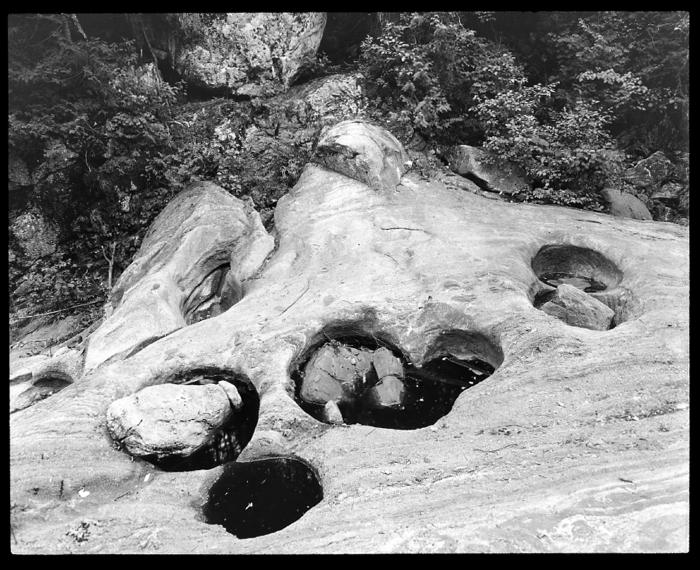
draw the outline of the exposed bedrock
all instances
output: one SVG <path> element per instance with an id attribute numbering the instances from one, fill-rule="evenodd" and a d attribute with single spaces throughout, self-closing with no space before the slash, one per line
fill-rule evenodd
<path id="1" fill-rule="evenodd" d="M 251 205 L 232 196 L 213 183 L 197 184 L 182 192 L 160 213 L 146 235 L 135 259 L 120 277 L 111 294 L 113 312 L 90 337 L 85 356 L 85 367 L 87 371 L 118 355 L 124 357 L 146 345 L 188 324 L 221 313 L 240 300 L 243 293 L 242 284 L 255 273 L 274 246 L 274 240 L 263 228 L 258 214 Z"/>
<path id="2" fill-rule="evenodd" d="M 109 523 L 98 527 L 85 548 L 108 552 L 139 552 L 133 528 L 159 529 L 158 539 L 167 552 L 264 552 L 679 551 L 687 549 L 688 491 L 688 229 L 671 224 L 627 219 L 572 209 L 495 201 L 405 173 L 394 188 L 380 188 L 312 163 L 276 208 L 277 248 L 259 272 L 245 282 L 243 298 L 218 316 L 184 327 L 183 302 L 211 271 L 230 261 L 231 271 L 258 267 L 264 251 L 235 259 L 227 254 L 253 224 L 223 191 L 193 193 L 192 203 L 176 200 L 171 209 L 185 212 L 160 240 L 159 222 L 117 288 L 123 292 L 110 319 L 93 335 L 88 354 L 94 366 L 78 382 L 10 417 L 11 498 L 17 552 L 66 552 L 65 532 L 85 517 Z M 203 520 L 202 505 L 224 467 L 184 472 L 153 471 L 116 448 L 105 427 L 107 409 L 114 401 L 202 367 L 246 376 L 259 397 L 255 432 L 234 465 L 273 456 L 295 457 L 313 468 L 314 505 L 290 526 L 268 535 L 239 540 L 222 526 Z M 402 361 L 406 374 L 454 378 L 460 363 L 473 363 L 472 375 L 489 376 L 459 393 L 445 413 L 413 430 L 340 423 L 338 406 L 323 406 L 322 420 L 306 412 L 296 400 L 294 373 L 315 350 L 336 339 L 386 346 Z M 536 308 L 535 299 L 565 282 L 615 310 L 616 326 L 608 331 L 573 326 Z M 198 195 L 210 211 L 230 212 L 231 222 L 208 224 L 207 215 L 195 216 Z M 533 261 L 546 246 L 562 246 L 556 255 L 540 265 Z M 249 501 L 237 495 L 226 516 L 246 509 Z M 122 358 L 144 339 L 163 336 L 127 358 Z M 388 385 L 380 397 L 397 395 Z"/>

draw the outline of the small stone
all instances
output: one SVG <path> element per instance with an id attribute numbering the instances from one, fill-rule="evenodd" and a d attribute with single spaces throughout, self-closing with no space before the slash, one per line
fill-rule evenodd
<path id="1" fill-rule="evenodd" d="M 325 405 L 328 401 L 332 400 L 339 404 L 350 404 L 355 398 L 362 386 L 362 378 L 371 368 L 371 352 L 352 348 L 343 345 L 335 346 L 327 343 L 316 352 L 304 369 L 304 377 L 300 393 L 301 398 L 306 402 Z"/>
<path id="2" fill-rule="evenodd" d="M 232 384 L 226 381 L 221 380 L 218 385 L 222 388 L 226 394 L 234 410 L 237 410 L 241 408 L 243 404 L 241 396 L 236 387 Z"/>
<path id="3" fill-rule="evenodd" d="M 608 202 L 610 214 L 617 217 L 624 217 L 641 220 L 652 220 L 652 216 L 644 203 L 638 198 L 631 194 L 612 188 L 605 188 L 600 192 L 604 199 Z"/>
<path id="4" fill-rule="evenodd" d="M 477 147 L 466 145 L 457 145 L 448 152 L 449 169 L 460 175 L 475 175 L 489 191 L 508 194 L 515 194 L 529 189 L 529 184 L 523 171 L 517 166 L 511 163 L 498 162 L 493 160 L 493 155 Z"/>
<path id="5" fill-rule="evenodd" d="M 323 410 L 322 415 L 323 420 L 329 423 L 334 424 L 343 424 L 344 422 L 342 414 L 335 401 L 331 400 L 325 403 Z"/>
<path id="6" fill-rule="evenodd" d="M 70 350 L 66 345 L 58 350 L 53 354 L 53 357 L 58 357 L 67 353 Z"/>
<path id="7" fill-rule="evenodd" d="M 86 490 L 83 488 L 82 488 L 78 491 L 78 495 L 82 498 L 84 498 L 90 495 L 90 492 Z"/>
<path id="8" fill-rule="evenodd" d="M 688 408 L 690 404 L 686 403 L 677 403 L 675 407 L 676 410 L 683 410 Z"/>

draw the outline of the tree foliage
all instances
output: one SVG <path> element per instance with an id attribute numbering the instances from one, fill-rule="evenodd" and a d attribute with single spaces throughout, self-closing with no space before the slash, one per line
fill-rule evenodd
<path id="1" fill-rule="evenodd" d="M 72 269 L 85 266 L 94 278 L 102 269 L 101 245 L 117 242 L 117 267 L 125 265 L 139 245 L 139 236 L 160 208 L 168 177 L 157 161 L 173 151 L 169 122 L 181 88 L 162 83 L 153 65 L 144 67 L 132 40 L 112 43 L 84 36 L 68 15 L 11 16 L 8 23 L 9 153 L 23 160 L 32 174 L 32 192 L 29 200 L 60 227 L 63 241 L 74 244 L 70 251 L 57 252 L 52 265 L 55 275 L 27 266 L 19 267 L 28 282 L 43 278 L 43 294 L 48 298 L 65 303 L 103 294 L 98 286 L 87 292 L 83 286 L 63 287 L 74 282 Z M 86 279 L 83 284 L 100 282 Z"/>
<path id="2" fill-rule="evenodd" d="M 361 60 L 369 96 L 377 117 L 388 118 L 403 127 L 405 141 L 415 132 L 434 143 L 482 145 L 498 157 L 521 166 L 536 189 L 523 198 L 581 207 L 600 208 L 598 193 L 605 185 L 620 186 L 623 168 L 659 149 L 671 154 L 687 149 L 688 57 L 688 14 L 675 12 L 518 13 L 476 12 L 403 14 L 394 22 L 386 24 L 382 35 L 365 41 Z"/>

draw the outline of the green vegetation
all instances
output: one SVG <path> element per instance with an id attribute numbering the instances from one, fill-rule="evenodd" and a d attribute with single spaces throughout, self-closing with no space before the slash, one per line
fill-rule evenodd
<path id="1" fill-rule="evenodd" d="M 10 234 L 10 309 L 16 317 L 106 298 L 109 272 L 115 280 L 133 257 L 150 222 L 176 192 L 193 179 L 212 179 L 238 197 L 251 197 L 269 227 L 277 199 L 293 185 L 312 151 L 309 145 L 264 129 L 251 136 L 250 125 L 273 115 L 263 99 L 238 100 L 189 91 L 154 52 L 146 26 L 162 38 L 169 31 L 168 15 L 22 15 L 8 18 L 8 138 L 10 162 L 10 218 L 31 206 L 58 228 L 58 251 L 35 261 L 23 254 Z M 518 164 L 532 181 L 532 189 L 517 198 L 601 210 L 600 190 L 608 185 L 629 190 L 623 172 L 638 160 L 660 150 L 681 168 L 688 161 L 689 15 L 684 12 L 445 12 L 380 15 L 375 31 L 360 44 L 358 60 L 341 61 L 343 69 L 357 68 L 364 73 L 369 114 L 411 147 L 433 149 L 439 156 L 455 143 L 482 146 L 499 159 Z M 304 73 L 304 80 L 335 70 L 322 52 Z M 680 177 L 685 193 L 680 201 L 687 206 L 687 181 Z"/>
<path id="2" fill-rule="evenodd" d="M 367 89 L 374 116 L 408 142 L 415 134 L 436 145 L 468 144 L 482 146 L 501 159 L 520 165 L 532 181 L 534 190 L 522 198 L 573 206 L 600 209 L 598 193 L 604 186 L 622 187 L 622 170 L 634 161 L 661 149 L 671 157 L 687 150 L 688 70 L 688 13 L 510 13 L 482 12 L 468 14 L 446 13 L 401 14 L 397 21 L 387 24 L 380 36 L 365 40 L 360 65 L 367 79 Z"/>

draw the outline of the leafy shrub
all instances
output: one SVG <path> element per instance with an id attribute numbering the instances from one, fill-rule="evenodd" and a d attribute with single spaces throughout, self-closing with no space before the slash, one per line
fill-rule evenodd
<path id="1" fill-rule="evenodd" d="M 594 193 L 618 176 L 623 157 L 606 131 L 614 106 L 607 111 L 585 96 L 569 101 L 555 98 L 556 84 L 528 86 L 524 71 L 510 52 L 464 28 L 456 13 L 402 14 L 397 23 L 388 23 L 380 37 L 367 39 L 363 45 L 362 62 L 368 96 L 376 117 L 386 116 L 403 128 L 404 140 L 408 140 L 413 132 L 417 132 L 427 141 L 439 144 L 481 144 L 501 160 L 509 161 L 522 167 L 538 190 L 522 197 L 576 206 L 601 207 Z M 634 78 L 612 74 L 582 74 L 580 82 L 601 80 L 623 85 L 627 90 L 618 90 L 617 104 L 624 105 L 644 90 Z M 480 13 L 481 20 L 490 21 L 493 17 L 491 13 Z"/>
<path id="2" fill-rule="evenodd" d="M 484 100 L 477 105 L 477 111 L 486 134 L 484 147 L 499 158 L 521 166 L 539 192 L 532 195 L 539 199 L 548 199 L 553 203 L 577 206 L 593 205 L 598 202 L 591 196 L 605 185 L 619 179 L 624 156 L 615 149 L 614 142 L 605 130 L 609 118 L 589 101 L 580 100 L 573 106 L 558 110 L 550 105 L 555 86 L 535 85 L 501 92 L 497 96 Z"/>
<path id="3" fill-rule="evenodd" d="M 10 152 L 24 161 L 32 173 L 33 188 L 30 200 L 60 226 L 64 245 L 70 243 L 50 270 L 46 259 L 34 264 L 20 258 L 15 260 L 15 270 L 29 282 L 41 283 L 40 307 L 54 308 L 85 299 L 85 295 L 104 295 L 104 287 L 95 287 L 93 280 L 74 271 L 75 267 L 92 265 L 106 277 L 106 264 L 101 247 L 116 242 L 114 265 L 117 274 L 130 261 L 147 226 L 162 207 L 168 191 L 162 190 L 168 181 L 164 171 L 152 167 L 173 148 L 169 123 L 172 119 L 172 108 L 182 91 L 181 87 L 167 85 L 161 81 L 153 64 L 143 65 L 133 42 L 108 43 L 97 39 L 75 39 L 63 15 L 16 15 L 9 19 L 8 66 L 9 118 L 8 139 Z"/>
<path id="4" fill-rule="evenodd" d="M 559 81 L 564 96 L 594 98 L 600 102 L 603 109 L 611 112 L 610 131 L 627 153 L 636 158 L 643 158 L 660 149 L 668 155 L 688 149 L 689 71 L 689 13 L 665 11 L 648 12 L 636 11 L 631 12 L 605 11 L 578 15 L 574 13 L 569 21 L 560 21 L 543 35 L 544 45 L 536 58 L 547 52 L 550 62 L 550 76 Z"/>
<path id="5" fill-rule="evenodd" d="M 360 61 L 368 98 L 376 119 L 394 126 L 401 139 L 408 140 L 415 131 L 428 141 L 440 143 L 460 141 L 474 143 L 480 139 L 482 132 L 473 111 L 476 97 L 492 96 L 504 89 L 524 82 L 523 72 L 509 53 L 490 44 L 462 26 L 455 13 L 404 14 L 394 23 L 388 22 L 380 36 L 367 38 L 363 43 Z"/>

